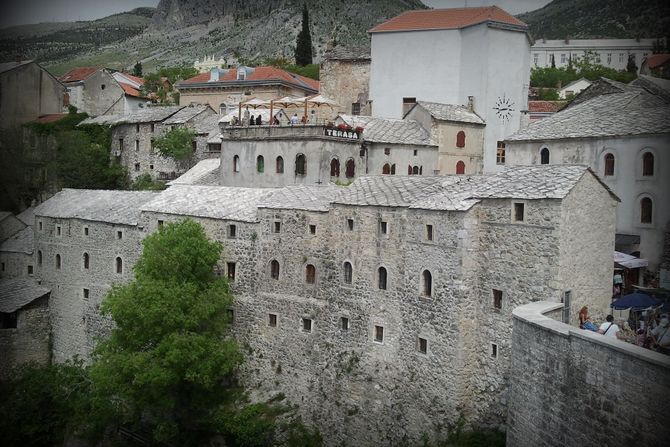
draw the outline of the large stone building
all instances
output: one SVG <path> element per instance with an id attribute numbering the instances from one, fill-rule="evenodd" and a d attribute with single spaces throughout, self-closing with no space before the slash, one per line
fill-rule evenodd
<path id="1" fill-rule="evenodd" d="M 355 115 L 370 115 L 369 102 L 369 87 L 371 58 L 369 47 L 335 47 L 325 52 L 320 67 L 320 73 L 319 77 L 321 92 L 325 97 L 333 99 L 340 106 L 337 111 L 341 113 Z"/>
<path id="2" fill-rule="evenodd" d="M 371 50 L 370 95 L 372 116 L 401 119 L 417 101 L 428 101 L 454 105 L 467 104 L 472 96 L 473 111 L 485 122 L 483 164 L 485 171 L 496 171 L 496 156 L 499 142 L 520 128 L 521 111 L 526 109 L 530 70 L 530 39 L 527 25 L 499 8 L 493 7 L 408 11 L 371 29 Z"/>
<path id="3" fill-rule="evenodd" d="M 317 94 L 319 90 L 319 82 L 309 78 L 288 72 L 278 68 L 269 66 L 249 67 L 241 66 L 228 69 L 216 68 L 207 73 L 203 73 L 189 79 L 181 81 L 174 85 L 181 95 L 179 101 L 181 105 L 188 105 L 195 104 L 208 105 L 222 115 L 238 110 L 238 104 L 253 98 L 265 100 L 275 99 L 287 96 L 302 97 Z"/>
<path id="4" fill-rule="evenodd" d="M 63 108 L 63 100 L 66 89 L 59 81 L 37 63 L 32 61 L 0 63 L 0 129 L 9 129 L 28 122 L 35 120 L 41 116 L 61 113 Z"/>
<path id="5" fill-rule="evenodd" d="M 254 397 L 263 398 L 282 392 L 301 408 L 303 418 L 320 429 L 328 445 L 352 444 L 359 445 L 417 443 L 424 432 L 432 440 L 444 435 L 445 426 L 462 418 L 469 424 L 504 425 L 511 350 L 512 308 L 539 299 L 563 304 L 565 321 L 576 322 L 578 308 L 587 303 L 595 315 L 603 314 L 609 305 L 616 197 L 586 167 L 557 165 L 510 168 L 496 175 L 429 177 L 389 176 L 362 176 L 347 187 L 302 185 L 271 189 L 197 185 L 178 182 L 163 192 L 64 190 L 35 209 L 35 248 L 38 258 L 36 276 L 53 291 L 50 299 L 54 359 L 60 362 L 77 354 L 88 357 L 97 337 L 108 333 L 111 323 L 98 315 L 98 306 L 112 284 L 129 280 L 140 252 L 142 239 L 165 223 L 189 217 L 201 222 L 209 236 L 225 244 L 217 271 L 229 278 L 235 296 L 232 329 L 241 343 L 249 346 L 243 377 Z"/>
<path id="6" fill-rule="evenodd" d="M 553 115 L 538 121 L 506 139 L 506 164 L 513 165 L 578 163 L 587 165 L 622 199 L 617 211 L 617 250 L 647 258 L 650 272 L 657 272 L 662 256 L 665 236 L 670 224 L 670 125 L 670 81 L 642 76 L 629 85 L 602 79 L 580 94 L 568 107 Z"/>

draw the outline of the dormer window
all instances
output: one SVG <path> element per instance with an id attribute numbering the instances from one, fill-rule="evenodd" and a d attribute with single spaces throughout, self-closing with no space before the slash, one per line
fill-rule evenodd
<path id="1" fill-rule="evenodd" d="M 237 71 L 237 80 L 246 80 L 246 70 L 243 68 L 239 68 Z"/>

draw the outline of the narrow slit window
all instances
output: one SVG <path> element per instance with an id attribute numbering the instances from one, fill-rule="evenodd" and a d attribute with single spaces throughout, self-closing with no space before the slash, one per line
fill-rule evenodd
<path id="1" fill-rule="evenodd" d="M 234 262 L 227 262 L 227 276 L 230 281 L 234 281 L 235 280 L 236 272 L 236 263 Z"/>
<path id="2" fill-rule="evenodd" d="M 502 307 L 502 303 L 503 293 L 501 290 L 493 289 L 492 293 L 493 297 L 493 305 L 495 309 L 501 309 Z"/>
<path id="3" fill-rule="evenodd" d="M 381 290 L 386 290 L 387 288 L 387 271 L 384 267 L 380 267 L 378 270 L 378 288 Z"/>
<path id="4" fill-rule="evenodd" d="M 340 320 L 340 329 L 343 331 L 348 331 L 349 329 L 349 318 L 345 317 L 341 317 Z"/>
<path id="5" fill-rule="evenodd" d="M 236 239 L 236 225 L 232 224 L 228 226 L 228 238 L 234 239 L 235 237 Z"/>
<path id="6" fill-rule="evenodd" d="M 433 226 L 429 224 L 427 224 L 426 227 L 426 240 L 429 241 L 433 241 Z"/>
<path id="7" fill-rule="evenodd" d="M 388 227 L 387 222 L 384 221 L 380 221 L 380 230 L 381 234 L 387 234 L 388 232 Z"/>
<path id="8" fill-rule="evenodd" d="M 273 327 L 277 327 L 277 315 L 272 313 L 268 315 L 268 326 Z"/>
<path id="9" fill-rule="evenodd" d="M 517 222 L 523 222 L 525 217 L 525 207 L 523 203 L 514 203 L 514 221 Z"/>
<path id="10" fill-rule="evenodd" d="M 303 318 L 302 321 L 302 331 L 307 333 L 311 333 L 312 331 L 312 320 L 307 318 Z"/>
<path id="11" fill-rule="evenodd" d="M 354 227 L 354 220 L 352 219 L 347 219 L 347 227 L 349 231 L 353 231 Z"/>
<path id="12" fill-rule="evenodd" d="M 280 266 L 278 261 L 276 260 L 272 260 L 271 263 L 271 278 L 277 280 L 279 279 L 280 271 Z"/>
<path id="13" fill-rule="evenodd" d="M 375 326 L 374 329 L 374 341 L 380 343 L 382 343 L 384 339 L 384 327 L 382 326 Z"/>
<path id="14" fill-rule="evenodd" d="M 352 264 L 349 262 L 345 262 L 343 265 L 343 279 L 345 284 L 352 284 Z"/>
<path id="15" fill-rule="evenodd" d="M 316 225 L 310 224 L 309 227 L 309 232 L 311 235 L 315 235 L 316 233 Z"/>
<path id="16" fill-rule="evenodd" d="M 418 342 L 418 351 L 422 354 L 427 354 L 427 349 L 428 343 L 427 339 L 419 337 Z"/>
<path id="17" fill-rule="evenodd" d="M 306 283 L 309 284 L 314 284 L 315 282 L 315 274 L 316 274 L 314 265 L 308 264 L 306 267 Z"/>

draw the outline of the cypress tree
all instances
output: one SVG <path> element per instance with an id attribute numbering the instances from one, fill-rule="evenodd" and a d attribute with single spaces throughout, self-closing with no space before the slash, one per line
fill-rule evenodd
<path id="1" fill-rule="evenodd" d="M 295 55 L 296 64 L 300 66 L 304 66 L 312 63 L 312 44 L 309 26 L 309 19 L 306 4 L 304 4 L 302 15 L 302 29 L 298 35 L 296 44 Z"/>

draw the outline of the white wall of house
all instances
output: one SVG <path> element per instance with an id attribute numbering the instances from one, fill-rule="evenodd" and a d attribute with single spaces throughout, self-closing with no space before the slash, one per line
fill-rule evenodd
<path id="1" fill-rule="evenodd" d="M 573 82 L 558 90 L 559 98 L 561 99 L 565 99 L 568 97 L 576 95 L 588 87 L 593 83 L 585 79 L 580 79 Z"/>

